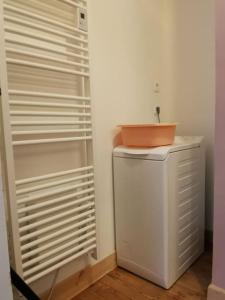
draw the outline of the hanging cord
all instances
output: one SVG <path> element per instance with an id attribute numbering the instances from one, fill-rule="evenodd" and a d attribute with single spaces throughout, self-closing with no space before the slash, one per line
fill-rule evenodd
<path id="1" fill-rule="evenodd" d="M 161 123 L 160 116 L 160 108 L 158 105 L 156 108 L 157 119 L 158 117 L 158 123 Z"/>
<path id="2" fill-rule="evenodd" d="M 60 269 L 58 269 L 55 273 L 52 283 L 52 285 L 50 291 L 48 295 L 47 300 L 51 300 L 52 298 L 52 297 L 56 283 L 59 273 Z"/>
<path id="3" fill-rule="evenodd" d="M 10 272 L 11 278 L 12 283 L 15 287 L 26 299 L 31 300 L 40 300 L 39 296 L 35 294 L 35 293 L 25 282 L 14 270 L 11 266 L 10 268 Z"/>

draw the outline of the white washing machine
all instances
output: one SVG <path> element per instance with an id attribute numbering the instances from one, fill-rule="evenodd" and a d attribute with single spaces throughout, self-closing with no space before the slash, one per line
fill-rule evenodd
<path id="1" fill-rule="evenodd" d="M 117 259 L 118 265 L 167 289 L 181 276 L 200 255 L 204 249 L 204 215 L 205 163 L 203 137 L 176 137 L 174 145 L 169 146 L 145 149 L 135 149 L 123 147 L 115 148 L 113 154 L 114 176 L 115 209 L 116 239 Z"/>

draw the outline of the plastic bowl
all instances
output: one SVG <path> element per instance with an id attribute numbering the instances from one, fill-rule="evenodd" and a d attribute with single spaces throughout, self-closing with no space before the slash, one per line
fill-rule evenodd
<path id="1" fill-rule="evenodd" d="M 176 128 L 177 124 L 173 123 L 161 123 L 159 124 L 150 124 L 124 125 L 120 125 L 121 129 L 121 133 L 123 145 L 129 147 L 153 147 L 169 145 L 173 144 L 175 136 Z"/>

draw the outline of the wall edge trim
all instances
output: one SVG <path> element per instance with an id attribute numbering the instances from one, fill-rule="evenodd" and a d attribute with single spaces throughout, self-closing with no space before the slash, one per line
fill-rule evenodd
<path id="1" fill-rule="evenodd" d="M 210 284 L 208 288 L 208 291 L 207 300 L 225 300 L 225 289 L 220 288 L 213 284 Z"/>

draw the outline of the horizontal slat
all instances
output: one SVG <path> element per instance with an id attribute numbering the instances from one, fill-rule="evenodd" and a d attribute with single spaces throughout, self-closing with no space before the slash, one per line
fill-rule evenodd
<path id="1" fill-rule="evenodd" d="M 74 209 L 72 209 L 69 211 L 64 212 L 51 217 L 45 219 L 40 221 L 34 222 L 32 224 L 26 225 L 20 228 L 19 231 L 21 233 L 25 232 L 34 228 L 36 228 L 42 225 L 44 225 L 57 220 L 63 218 L 72 214 L 77 213 L 81 211 L 86 209 L 90 209 L 94 207 L 94 204 L 92 203 L 91 203 L 86 204 Z"/>
<path id="2" fill-rule="evenodd" d="M 49 243 L 39 247 L 26 253 L 22 255 L 22 260 L 24 260 L 39 253 L 48 249 L 56 245 L 74 237 L 78 235 L 86 232 L 90 230 L 91 229 L 95 228 L 95 224 L 89 224 L 87 226 L 68 234 L 61 236 L 63 237 L 58 238 L 53 241 L 49 242 Z M 56 234 L 55 236 L 53 237 L 56 237 Z M 57 235 L 58 236 L 58 233 Z"/>
<path id="3" fill-rule="evenodd" d="M 199 215 L 199 210 L 197 206 L 196 208 L 187 213 L 181 217 L 180 217 L 178 221 L 179 221 L 179 228 L 182 229 L 188 225 L 188 224 L 193 223 L 193 222 Z"/>
<path id="4" fill-rule="evenodd" d="M 17 8 L 7 4 L 4 4 L 4 9 L 9 10 L 7 11 L 12 11 L 19 14 L 19 15 L 23 15 L 31 18 L 34 19 L 45 22 L 45 23 L 60 27 L 60 28 L 71 31 L 72 32 L 80 35 L 87 36 L 88 34 L 87 32 L 83 31 L 68 25 L 62 23 L 47 17 L 41 16 L 41 15 L 26 11 L 23 9 Z M 76 7 L 80 7 L 79 5 Z"/>
<path id="5" fill-rule="evenodd" d="M 96 244 L 94 244 L 71 256 L 65 259 L 58 263 L 55 263 L 54 266 L 52 266 L 45 270 L 25 280 L 29 284 L 52 272 L 57 269 L 82 256 L 89 253 L 93 250 L 96 249 Z"/>
<path id="6" fill-rule="evenodd" d="M 48 126 L 52 125 L 56 126 L 65 125 L 91 125 L 91 121 L 11 121 L 11 125 L 14 126 Z"/>
<path id="7" fill-rule="evenodd" d="M 57 205 L 54 207 L 52 207 L 36 213 L 30 214 L 29 215 L 24 217 L 18 218 L 18 223 L 21 224 L 25 222 L 33 220 L 47 216 L 50 214 L 70 208 L 77 207 L 77 205 L 79 205 L 87 201 L 93 200 L 94 199 L 94 195 L 92 195 L 76 200 L 77 201 L 72 201 L 68 203 L 65 204 Z M 93 202 L 89 202 L 90 205 L 94 205 L 94 203 Z"/>
<path id="8" fill-rule="evenodd" d="M 94 216 L 86 218 L 86 219 L 69 226 L 66 227 L 62 229 L 59 229 L 56 231 L 51 232 L 47 235 L 43 237 L 35 239 L 34 241 L 26 243 L 26 244 L 21 246 L 21 249 L 23 253 L 26 250 L 30 249 L 35 246 L 39 245 L 44 242 L 49 241 L 54 238 L 56 238 L 56 237 L 66 233 L 77 228 L 85 225 L 92 226 L 90 223 L 95 221 L 95 216 Z M 24 258 L 28 257 L 29 253 L 33 253 L 34 249 L 33 251 L 30 251 L 22 256 L 22 258 Z M 94 224 L 95 226 L 95 223 Z"/>
<path id="9" fill-rule="evenodd" d="M 199 249 L 198 246 L 199 248 L 200 239 L 198 238 L 197 240 L 193 241 L 193 243 L 186 248 L 185 249 L 178 257 L 179 261 L 179 265 L 182 265 L 191 255 L 191 254 Z"/>
<path id="10" fill-rule="evenodd" d="M 178 248 L 178 254 L 183 253 L 184 250 L 191 245 L 197 240 L 198 240 L 200 236 L 199 229 L 198 227 L 197 229 L 193 230 L 193 232 L 186 236 L 185 239 L 184 239 L 179 243 Z"/>
<path id="11" fill-rule="evenodd" d="M 31 266 L 37 263 L 39 263 L 43 260 L 53 255 L 57 254 L 61 251 L 65 250 L 70 247 L 74 246 L 80 242 L 81 242 L 89 238 L 91 238 L 90 242 L 94 242 L 93 235 L 94 237 L 96 233 L 95 230 L 93 230 L 73 240 L 66 243 L 64 242 L 63 245 L 56 247 L 52 250 L 46 251 L 47 252 L 43 254 L 36 257 L 32 259 L 27 262 L 23 263 L 23 269 L 26 269 Z M 30 272 L 30 270 L 24 272 L 24 276 L 26 272 Z M 73 249 L 68 250 L 74 252 Z M 65 239 L 62 239 L 62 242 L 65 241 Z M 77 247 L 74 247 L 74 251 L 76 248 Z M 32 271 L 30 274 L 33 273 Z M 57 245 L 57 243 L 54 244 Z"/>
<path id="12" fill-rule="evenodd" d="M 5 39 L 6 42 L 9 42 L 18 45 L 22 46 L 26 46 L 33 49 L 38 50 L 43 50 L 47 52 L 58 54 L 65 57 L 70 57 L 81 60 L 88 61 L 89 61 L 89 57 L 87 56 L 81 55 L 64 50 L 59 49 L 55 48 L 51 48 L 41 44 L 32 44 L 29 42 L 25 40 L 18 40 L 12 37 L 8 36 L 6 36 Z"/>
<path id="13" fill-rule="evenodd" d="M 45 37 L 34 33 L 28 32 L 30 31 L 21 30 L 18 28 L 13 28 L 6 26 L 5 25 L 5 30 L 6 32 L 16 34 L 21 36 L 22 38 L 23 36 L 27 37 L 42 41 L 56 45 L 57 45 L 70 48 L 76 50 L 80 51 L 84 53 L 88 53 L 88 49 L 83 47 L 77 46 L 74 44 L 70 44 L 72 43 L 65 42 L 48 37 Z"/>
<path id="14" fill-rule="evenodd" d="M 92 136 L 84 136 L 86 137 L 81 137 L 67 138 L 63 138 L 49 139 L 31 140 L 15 141 L 13 142 L 13 146 L 33 145 L 38 144 L 42 144 L 59 143 L 66 142 L 83 141 L 92 140 Z"/>
<path id="15" fill-rule="evenodd" d="M 88 44 L 88 41 L 85 39 L 80 38 L 74 35 L 69 34 L 58 30 L 52 29 L 47 26 L 36 24 L 34 22 L 21 19 L 18 18 L 13 16 L 4 16 L 4 20 L 7 21 L 24 26 L 27 28 L 32 28 L 38 30 L 39 30 L 43 33 L 44 32 L 48 33 L 62 37 L 66 39 L 71 39 L 78 43 L 82 42 L 84 44 Z"/>
<path id="16" fill-rule="evenodd" d="M 32 177 L 24 179 L 18 180 L 16 180 L 15 184 L 18 185 L 20 185 L 34 182 L 38 182 L 42 180 L 48 179 L 55 178 L 66 175 L 74 174 L 82 172 L 84 172 L 88 171 L 93 170 L 93 166 L 85 166 L 87 167 L 83 167 L 70 170 L 58 172 L 48 174 L 40 176 Z"/>
<path id="17" fill-rule="evenodd" d="M 188 205 L 189 204 L 195 204 L 197 199 L 198 199 L 200 195 L 199 194 L 201 193 L 197 192 L 196 194 L 192 194 L 194 195 L 186 198 L 187 199 L 183 199 L 177 203 L 179 203 L 179 208 L 181 209 Z"/>
<path id="18" fill-rule="evenodd" d="M 26 111 L 17 110 L 13 111 L 10 111 L 10 115 L 15 116 L 52 116 L 59 117 L 63 116 L 68 117 L 89 117 L 92 115 L 89 113 L 83 113 L 73 112 L 69 112 L 53 111 L 55 112 L 49 111 Z"/>
<path id="19" fill-rule="evenodd" d="M 79 220 L 83 220 L 83 218 L 88 218 L 85 220 L 88 220 L 91 215 L 95 213 L 95 209 L 91 209 L 89 210 L 84 212 L 79 214 L 80 215 L 76 215 L 63 220 L 64 221 L 58 221 L 58 222 L 51 225 L 46 225 L 44 228 L 38 229 L 30 233 L 28 233 L 20 237 L 20 242 L 23 243 L 28 240 L 35 238 L 35 241 L 30 242 L 29 245 L 35 242 L 36 240 L 37 242 L 40 235 L 53 231 L 55 232 L 55 230 L 61 228 L 62 226 L 64 227 L 70 224 Z M 27 243 L 24 245 L 22 245 L 22 250 L 26 249 L 28 248 L 26 248 L 28 244 Z"/>
<path id="20" fill-rule="evenodd" d="M 68 74 L 80 76 L 87 77 L 89 77 L 89 73 L 85 72 L 81 72 L 72 70 L 73 69 L 68 69 L 64 68 L 56 67 L 44 64 L 30 62 L 16 59 L 8 59 L 6 60 L 8 64 L 18 65 L 20 66 L 31 67 L 39 69 L 47 70 L 48 71 L 53 71 Z"/>
<path id="21" fill-rule="evenodd" d="M 34 97 L 47 98 L 61 99 L 70 100 L 71 100 L 90 101 L 90 97 L 86 97 L 70 95 L 61 94 L 51 93 L 44 93 L 33 91 L 12 90 L 9 90 L 9 95 L 26 96 Z"/>
<path id="22" fill-rule="evenodd" d="M 52 200 L 45 201 L 41 203 L 36 204 L 28 206 L 25 207 L 18 210 L 18 214 L 19 214 L 32 211 L 32 210 L 36 210 L 48 206 L 55 204 L 54 205 L 65 200 L 68 200 L 75 197 L 83 195 L 89 193 L 94 192 L 94 188 L 90 188 L 83 190 L 79 192 L 70 194 L 66 196 L 58 197 L 60 198 L 55 198 Z"/>
<path id="23" fill-rule="evenodd" d="M 196 250 L 193 250 L 191 255 L 187 258 L 181 266 L 179 266 L 178 270 L 180 274 L 184 273 L 188 268 L 201 254 L 200 249 L 199 251 L 200 247 L 196 247 Z"/>
<path id="24" fill-rule="evenodd" d="M 88 133 L 92 132 L 92 129 L 88 129 L 88 128 L 86 129 L 77 129 L 53 130 L 33 130 L 27 131 L 23 130 L 19 131 L 12 131 L 12 135 L 16 136 L 25 135 L 34 135 L 39 134 L 37 135 L 44 134 L 54 134 L 71 133 Z"/>
<path id="25" fill-rule="evenodd" d="M 6 48 L 6 51 L 17 55 L 22 55 L 27 56 L 33 58 L 42 59 L 54 62 L 68 65 L 77 67 L 78 68 L 86 69 L 89 70 L 89 66 L 86 64 L 80 63 L 76 63 L 76 62 L 63 59 L 56 58 L 46 55 L 38 54 L 27 51 L 20 50 L 11 48 Z"/>
<path id="26" fill-rule="evenodd" d="M 29 270 L 24 272 L 24 274 L 23 274 L 25 278 L 30 275 L 37 272 L 38 271 L 43 269 L 52 264 L 53 264 L 62 259 L 68 257 L 68 255 L 72 254 L 77 251 L 78 251 L 86 246 L 87 246 L 96 242 L 96 238 L 93 238 L 89 240 L 84 242 L 77 246 L 72 249 L 66 251 L 38 265 L 34 267 L 29 269 Z"/>
<path id="27" fill-rule="evenodd" d="M 82 104 L 77 105 L 73 104 L 66 104 L 60 103 L 54 102 L 56 103 L 46 102 L 29 101 L 11 100 L 9 103 L 10 105 L 21 106 L 39 107 L 46 107 L 63 108 L 86 109 L 90 109 L 90 105 Z"/>
<path id="28" fill-rule="evenodd" d="M 55 189 L 56 190 L 41 193 L 33 195 L 34 196 L 28 196 L 24 198 L 18 200 L 17 203 L 20 204 L 26 204 L 32 201 L 44 198 L 66 192 L 80 188 L 82 188 L 89 185 L 91 185 L 95 182 L 92 180 L 90 180 L 83 183 L 81 183 L 71 186 L 67 187 L 63 187 Z"/>
<path id="29" fill-rule="evenodd" d="M 85 8 L 85 7 L 74 2 L 70 0 L 61 0 L 61 2 L 62 2 L 69 5 L 73 7 L 80 8 Z M 87 3 L 83 1 L 81 1 L 84 3 Z"/>
<path id="30" fill-rule="evenodd" d="M 86 179 L 92 177 L 93 177 L 94 174 L 93 173 L 90 173 L 86 174 L 70 178 L 63 179 L 52 182 L 39 185 L 38 185 L 31 187 L 20 189 L 16 191 L 16 195 L 20 195 L 26 193 L 28 193 L 36 191 L 43 189 L 52 187 L 57 186 L 68 183 L 74 182 L 80 180 Z"/>

